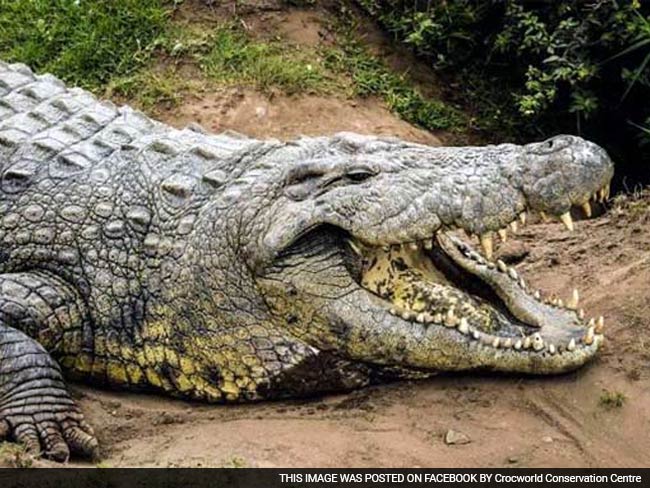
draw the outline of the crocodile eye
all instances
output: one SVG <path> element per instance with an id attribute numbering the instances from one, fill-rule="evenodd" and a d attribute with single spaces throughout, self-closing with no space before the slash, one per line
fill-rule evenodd
<path id="1" fill-rule="evenodd" d="M 570 139 L 565 137 L 560 136 L 556 136 L 545 141 L 531 144 L 530 149 L 531 153 L 543 155 L 552 153 L 560 151 L 568 147 L 570 143 Z"/>
<path id="2" fill-rule="evenodd" d="M 370 178 L 376 174 L 368 169 L 355 169 L 350 171 L 345 176 L 350 180 L 354 182 L 361 182 L 366 180 Z"/>

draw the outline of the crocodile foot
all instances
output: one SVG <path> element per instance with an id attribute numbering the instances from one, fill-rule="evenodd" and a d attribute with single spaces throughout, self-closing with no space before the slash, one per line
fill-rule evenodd
<path id="1" fill-rule="evenodd" d="M 38 394 L 22 398 L 10 398 L 5 401 L 0 412 L 0 441 L 7 440 L 13 440 L 25 446 L 30 453 L 36 456 L 43 455 L 47 458 L 59 462 L 65 462 L 69 459 L 71 451 L 94 459 L 98 457 L 98 442 L 91 427 L 84 419 L 83 415 L 65 390 L 55 392 L 50 386 L 48 394 Z"/>

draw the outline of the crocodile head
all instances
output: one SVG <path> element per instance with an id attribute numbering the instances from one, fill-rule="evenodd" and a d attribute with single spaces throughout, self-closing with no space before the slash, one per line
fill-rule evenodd
<path id="1" fill-rule="evenodd" d="M 523 277 L 500 261 L 492 261 L 493 236 L 525 219 L 527 211 L 557 217 L 572 230 L 571 209 L 577 206 L 590 215 L 590 199 L 605 198 L 613 172 L 613 163 L 601 147 L 575 136 L 558 136 L 542 142 L 523 145 L 507 144 L 483 147 L 431 147 L 390 139 L 341 134 L 333 139 L 305 139 L 277 153 L 274 157 L 300 162 L 283 167 L 282 184 L 271 190 L 275 199 L 257 215 L 271 223 L 257 237 L 257 247 L 262 256 L 254 266 L 258 283 L 273 314 L 292 334 L 317 349 L 330 351 L 350 360 L 411 370 L 488 370 L 542 374 L 564 372 L 578 367 L 593 357 L 602 342 L 602 319 L 590 320 L 578 306 L 577 292 L 565 302 L 546 300 L 527 286 Z M 457 235 L 459 229 L 479 237 L 481 254 Z"/>

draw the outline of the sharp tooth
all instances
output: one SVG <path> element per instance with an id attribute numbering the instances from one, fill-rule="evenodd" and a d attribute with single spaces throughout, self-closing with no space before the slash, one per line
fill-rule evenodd
<path id="1" fill-rule="evenodd" d="M 524 225 L 526 224 L 526 220 L 527 216 L 525 211 L 520 214 L 519 215 L 518 217 L 521 224 Z"/>
<path id="2" fill-rule="evenodd" d="M 550 354 L 555 354 L 556 350 L 556 348 L 554 344 L 550 344 L 548 349 Z"/>
<path id="3" fill-rule="evenodd" d="M 522 277 L 519 282 L 519 284 L 522 289 L 526 289 L 526 283 L 524 279 Z"/>
<path id="4" fill-rule="evenodd" d="M 511 338 L 507 338 L 504 343 L 503 346 L 504 348 L 508 348 L 508 349 L 512 347 L 512 340 Z"/>
<path id="5" fill-rule="evenodd" d="M 574 338 L 572 338 L 567 346 L 567 350 L 570 351 L 574 351 L 576 346 L 576 342 Z"/>
<path id="6" fill-rule="evenodd" d="M 500 271 L 506 273 L 508 269 L 506 264 L 501 260 L 497 260 L 497 266 Z"/>
<path id="7" fill-rule="evenodd" d="M 528 336 L 524 338 L 523 343 L 523 348 L 525 349 L 529 349 L 531 345 L 531 340 L 530 336 Z"/>
<path id="8" fill-rule="evenodd" d="M 352 240 L 348 240 L 348 243 L 349 245 L 356 254 L 361 256 L 362 254 L 360 247 Z"/>
<path id="9" fill-rule="evenodd" d="M 535 351 L 539 351 L 543 349 L 544 347 L 544 342 L 540 334 L 535 332 L 532 336 L 532 344 Z"/>
<path id="10" fill-rule="evenodd" d="M 458 326 L 458 331 L 462 333 L 463 334 L 468 334 L 469 330 L 469 325 L 467 319 L 464 317 L 460 319 L 460 322 Z"/>
<path id="11" fill-rule="evenodd" d="M 555 306 L 558 306 L 558 299 L 556 298 L 554 298 L 551 300 L 551 304 Z"/>
<path id="12" fill-rule="evenodd" d="M 578 316 L 580 320 L 584 320 L 585 314 L 584 309 L 580 308 L 578 312 Z"/>
<path id="13" fill-rule="evenodd" d="M 478 340 L 480 337 L 480 332 L 476 330 L 473 330 L 472 333 L 472 337 L 476 340 Z"/>
<path id="14" fill-rule="evenodd" d="M 560 219 L 565 226 L 569 231 L 573 231 L 574 227 L 570 212 L 566 212 L 560 216 Z"/>
<path id="15" fill-rule="evenodd" d="M 433 245 L 432 240 L 430 239 L 428 239 L 424 241 L 424 245 L 425 249 L 430 250 L 432 249 Z"/>
<path id="16" fill-rule="evenodd" d="M 611 187 L 609 183 L 605 186 L 605 199 L 609 199 L 610 195 Z"/>
<path id="17" fill-rule="evenodd" d="M 588 218 L 592 216 L 592 210 L 589 201 L 587 201 L 581 205 L 581 207 L 586 217 L 588 217 Z"/>
<path id="18" fill-rule="evenodd" d="M 392 315 L 396 315 L 397 313 L 395 308 L 391 308 L 389 311 L 390 314 Z"/>
<path id="19" fill-rule="evenodd" d="M 480 241 L 485 257 L 489 260 L 491 260 L 493 255 L 493 239 L 491 233 L 486 233 L 480 236 Z"/>
<path id="20" fill-rule="evenodd" d="M 422 323 L 426 322 L 425 321 L 425 317 L 424 313 L 419 313 L 416 318 L 417 322 Z"/>
<path id="21" fill-rule="evenodd" d="M 509 275 L 511 279 L 516 280 L 518 279 L 518 275 L 515 269 L 513 268 L 509 268 L 508 271 L 508 275 Z"/>
<path id="22" fill-rule="evenodd" d="M 546 213 L 544 211 L 540 211 L 540 216 L 544 223 L 548 223 L 550 220 Z"/>
<path id="23" fill-rule="evenodd" d="M 561 308 L 564 307 L 564 303 L 562 299 L 558 299 L 557 302 L 557 306 Z"/>
<path id="24" fill-rule="evenodd" d="M 443 319 L 442 316 L 442 314 L 438 313 L 433 316 L 433 322 L 437 323 L 441 323 Z"/>
<path id="25" fill-rule="evenodd" d="M 456 326 L 458 322 L 458 318 L 455 316 L 453 307 L 448 310 L 446 315 L 444 321 L 445 326 L 450 327 L 454 327 Z"/>
<path id="26" fill-rule="evenodd" d="M 495 348 L 499 348 L 500 344 L 500 338 L 498 337 L 494 337 L 494 338 L 491 345 Z"/>
<path id="27" fill-rule="evenodd" d="M 604 318 L 605 317 L 601 316 L 597 319 L 596 323 L 595 332 L 599 334 L 600 334 L 603 332 L 604 326 Z"/>
<path id="28" fill-rule="evenodd" d="M 417 242 L 411 242 L 409 245 L 409 246 L 412 251 L 416 251 L 420 248 L 419 247 Z"/>
<path id="29" fill-rule="evenodd" d="M 579 301 L 579 293 L 577 289 L 573 289 L 572 295 L 570 299 L 567 302 L 567 307 L 571 309 L 576 309 L 578 305 Z"/>
<path id="30" fill-rule="evenodd" d="M 407 311 L 402 312 L 402 315 L 401 315 L 404 320 L 409 320 L 411 318 L 411 314 Z"/>
<path id="31" fill-rule="evenodd" d="M 540 300 L 541 298 L 541 294 L 539 290 L 536 290 L 533 295 L 536 300 Z"/>
<path id="32" fill-rule="evenodd" d="M 514 344 L 514 349 L 519 350 L 522 348 L 522 343 L 521 339 L 518 339 Z"/>
<path id="33" fill-rule="evenodd" d="M 606 196 L 606 193 L 605 186 L 598 191 L 598 199 L 601 203 L 602 202 L 605 200 Z"/>
<path id="34" fill-rule="evenodd" d="M 382 246 L 383 251 L 388 252 L 390 251 L 391 247 L 392 246 L 386 245 L 384 246 Z"/>
<path id="35" fill-rule="evenodd" d="M 518 225 L 516 221 L 511 221 L 513 222 L 510 222 L 509 226 L 512 232 L 516 233 L 518 230 Z"/>
<path id="36" fill-rule="evenodd" d="M 501 240 L 501 242 L 504 242 L 504 244 L 507 240 L 507 230 L 504 228 L 498 230 L 498 234 Z"/>
<path id="37" fill-rule="evenodd" d="M 588 345 L 592 344 L 594 340 L 594 327 L 589 327 L 586 334 L 584 338 L 584 343 Z"/>
<path id="38" fill-rule="evenodd" d="M 591 318 L 588 323 L 588 327 L 593 328 L 595 327 L 595 319 L 593 318 Z"/>

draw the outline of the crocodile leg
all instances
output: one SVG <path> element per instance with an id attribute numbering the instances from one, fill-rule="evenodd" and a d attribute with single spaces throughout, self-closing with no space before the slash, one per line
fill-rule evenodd
<path id="1" fill-rule="evenodd" d="M 82 315 L 78 313 L 77 296 L 62 281 L 41 273 L 0 274 L 0 440 L 12 440 L 24 444 L 34 455 L 43 452 L 45 456 L 57 461 L 67 461 L 71 451 L 90 456 L 96 456 L 98 444 L 91 428 L 85 421 L 82 413 L 69 394 L 60 368 L 45 347 L 55 349 L 62 347 L 63 330 L 75 326 L 80 328 L 82 324 L 74 324 L 70 320 L 82 320 Z M 32 337 L 37 337 L 45 344 L 41 344 Z M 63 323 L 64 315 L 69 322 Z"/>

